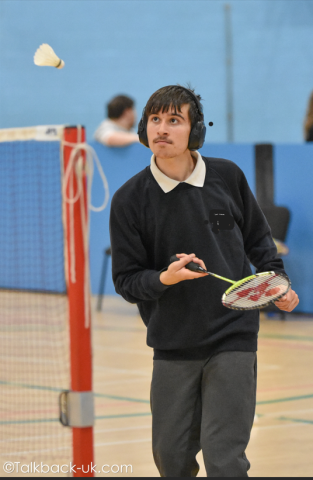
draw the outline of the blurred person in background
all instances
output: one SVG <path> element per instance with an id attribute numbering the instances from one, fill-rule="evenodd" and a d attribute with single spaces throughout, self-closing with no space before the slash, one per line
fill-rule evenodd
<path id="1" fill-rule="evenodd" d="M 312 142 L 313 140 L 313 91 L 310 96 L 310 97 L 307 109 L 305 121 L 304 126 L 304 131 L 305 141 L 308 142 Z"/>
<path id="2" fill-rule="evenodd" d="M 118 95 L 111 100 L 107 105 L 107 116 L 108 118 L 101 122 L 94 135 L 95 140 L 107 146 L 116 147 L 123 147 L 139 141 L 137 133 L 136 134 L 134 128 L 136 121 L 136 112 L 134 106 L 134 102 L 130 97 L 123 95 Z"/>

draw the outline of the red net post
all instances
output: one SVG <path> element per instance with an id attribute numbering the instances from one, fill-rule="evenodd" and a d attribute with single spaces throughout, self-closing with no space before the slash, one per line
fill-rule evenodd
<path id="1" fill-rule="evenodd" d="M 65 209 L 66 243 L 65 250 L 66 254 L 67 286 L 69 309 L 70 346 L 71 380 L 71 391 L 76 392 L 92 392 L 92 365 L 90 308 L 89 299 L 86 295 L 85 281 L 88 274 L 86 259 L 88 252 L 84 243 L 87 239 L 87 220 L 88 216 L 87 193 L 87 182 L 86 175 L 82 169 L 82 180 L 81 184 L 82 190 L 78 199 L 74 203 L 65 202 Z M 72 427 L 73 437 L 73 463 L 76 467 L 75 477 L 90 477 L 95 475 L 90 470 L 94 460 L 93 443 L 93 427 Z M 65 173 L 68 167 L 74 145 L 66 145 L 85 142 L 85 127 L 66 127 L 64 131 L 63 160 Z M 66 188 L 66 195 L 68 199 L 76 195 L 78 187 L 77 180 L 74 170 L 78 167 L 77 157 L 81 157 L 85 164 L 85 152 L 81 150 L 75 156 L 73 167 L 73 172 L 70 176 Z M 88 308 L 86 309 L 85 302 L 88 302 Z"/>

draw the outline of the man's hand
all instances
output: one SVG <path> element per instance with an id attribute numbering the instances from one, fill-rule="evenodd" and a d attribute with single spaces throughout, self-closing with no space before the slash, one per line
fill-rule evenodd
<path id="1" fill-rule="evenodd" d="M 201 259 L 197 258 L 195 254 L 176 254 L 180 261 L 175 261 L 169 265 L 168 269 L 160 274 L 160 280 L 162 284 L 168 285 L 172 285 L 180 282 L 184 280 L 188 280 L 203 277 L 210 274 L 193 272 L 185 268 L 185 265 L 192 261 L 199 264 L 202 268 L 207 269 L 204 263 Z"/>
<path id="2" fill-rule="evenodd" d="M 299 299 L 297 294 L 291 288 L 282 298 L 275 302 L 274 302 L 277 307 L 281 310 L 285 311 L 290 312 L 299 304 Z"/>

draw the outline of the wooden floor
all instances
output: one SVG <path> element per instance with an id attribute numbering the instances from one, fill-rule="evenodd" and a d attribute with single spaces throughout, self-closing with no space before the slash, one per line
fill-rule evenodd
<path id="1" fill-rule="evenodd" d="M 98 472 L 103 464 L 114 465 L 113 470 L 121 470 L 121 465 L 132 465 L 132 470 L 114 473 L 114 476 L 137 476 L 154 477 L 159 476 L 153 460 L 151 449 L 151 419 L 149 403 L 149 395 L 152 367 L 152 350 L 146 346 L 146 330 L 135 306 L 116 296 L 106 296 L 103 305 L 103 312 L 95 314 L 93 333 L 94 369 L 94 391 L 96 395 L 95 458 Z M 258 364 L 258 385 L 256 417 L 249 446 L 246 453 L 251 463 L 250 476 L 275 476 L 308 477 L 313 476 L 313 372 L 312 368 L 313 340 L 313 318 L 300 318 L 287 313 L 287 320 L 262 318 L 259 339 Z M 200 452 L 198 459 L 201 468 L 198 476 L 207 476 Z M 109 474 L 98 473 L 97 476 L 113 476 Z"/>
<path id="2" fill-rule="evenodd" d="M 2 377 L 0 374 L 0 476 L 9 477 L 13 475 L 3 473 L 2 464 L 7 461 L 19 461 L 26 464 L 32 461 L 59 465 L 68 464 L 71 457 L 71 430 L 58 422 L 58 399 L 60 390 L 68 388 L 68 340 L 65 333 L 65 313 L 64 298 L 47 298 L 36 295 L 31 309 L 35 316 L 24 317 L 30 300 L 20 294 L 7 308 L 7 320 L 3 310 L 0 334 Z M 146 329 L 138 313 L 137 306 L 129 304 L 118 296 L 106 296 L 103 303 L 103 311 L 99 313 L 94 312 L 93 325 L 93 374 L 96 420 L 94 431 L 97 476 L 118 477 L 159 477 L 158 472 L 154 464 L 151 447 L 151 417 L 149 399 L 153 351 L 146 346 Z M 249 475 L 253 477 L 313 477 L 313 425 L 313 316 L 305 318 L 287 314 L 287 320 L 262 318 L 259 337 L 257 413 L 247 454 L 252 466 Z M 43 307 L 51 313 L 49 322 L 41 328 L 41 314 Z M 206 477 L 201 451 L 198 457 L 200 468 L 199 477 Z M 31 473 L 20 473 L 15 476 L 29 477 Z M 49 473 L 43 476 L 67 476 Z M 109 473 L 102 473 L 100 468 L 107 465 L 104 469 Z M 12 298 L 6 294 L 8 301 Z M 129 465 L 127 472 L 124 466 Z"/>

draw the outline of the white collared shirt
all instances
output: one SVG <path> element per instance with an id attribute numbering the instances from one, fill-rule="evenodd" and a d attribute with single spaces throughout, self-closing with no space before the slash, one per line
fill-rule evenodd
<path id="1" fill-rule="evenodd" d="M 175 180 L 167 176 L 162 172 L 161 172 L 156 164 L 155 159 L 154 153 L 151 158 L 151 162 L 150 166 L 151 172 L 159 185 L 165 193 L 167 193 L 174 189 L 178 184 L 182 182 Z M 191 175 L 183 182 L 197 187 L 203 187 L 205 179 L 206 173 L 206 166 L 199 152 L 196 150 L 197 160 L 196 165 Z"/>
<path id="2" fill-rule="evenodd" d="M 135 129 L 128 129 L 123 127 L 119 125 L 114 121 L 108 118 L 101 122 L 94 134 L 94 139 L 100 143 L 102 143 L 106 144 L 107 141 L 109 137 L 113 134 L 117 132 L 120 132 L 135 133 Z"/>

